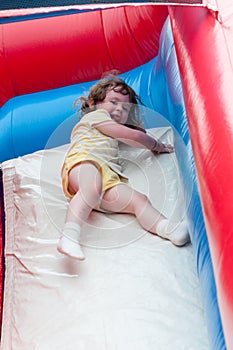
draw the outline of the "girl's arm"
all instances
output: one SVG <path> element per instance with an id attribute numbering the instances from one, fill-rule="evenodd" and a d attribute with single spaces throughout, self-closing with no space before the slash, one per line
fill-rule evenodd
<path id="1" fill-rule="evenodd" d="M 99 131 L 108 136 L 116 139 L 129 145 L 133 147 L 144 148 L 150 149 L 153 153 L 169 153 L 174 151 L 173 145 L 168 144 L 164 144 L 158 140 L 156 140 L 152 137 L 145 133 L 141 131 L 129 128 L 124 125 L 117 123 L 114 121 L 105 121 L 107 122 L 102 122 L 94 125 Z"/>

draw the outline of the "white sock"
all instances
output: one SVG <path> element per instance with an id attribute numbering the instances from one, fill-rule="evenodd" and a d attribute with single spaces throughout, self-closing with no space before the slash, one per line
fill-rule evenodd
<path id="1" fill-rule="evenodd" d="M 156 233 L 160 236 L 171 241 L 174 245 L 181 246 L 185 245 L 186 243 L 190 241 L 190 239 L 187 225 L 185 221 L 177 223 L 173 223 L 168 220 L 169 219 L 164 219 L 159 222 L 156 229 Z"/>
<path id="2" fill-rule="evenodd" d="M 84 253 L 83 252 L 79 243 L 80 235 L 80 225 L 74 222 L 66 222 L 64 226 L 62 235 L 61 236 L 58 243 L 57 250 L 61 253 L 67 256 L 81 261 L 85 259 Z"/>

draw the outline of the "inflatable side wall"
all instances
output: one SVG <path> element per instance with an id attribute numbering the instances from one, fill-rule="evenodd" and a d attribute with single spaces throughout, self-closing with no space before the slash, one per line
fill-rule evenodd
<path id="1" fill-rule="evenodd" d="M 66 86 L 101 78 L 102 73 L 114 69 L 123 72 L 134 68 L 153 58 L 158 53 L 159 34 L 168 13 L 167 7 L 149 7 L 145 6 L 127 7 L 122 6 L 118 8 L 112 8 L 102 11 L 89 11 L 82 13 L 29 20 L 2 24 L 0 34 L 0 106 L 14 96 Z M 95 28 L 90 32 L 90 25 Z M 156 21 L 151 20 L 156 17 Z"/>
<path id="2" fill-rule="evenodd" d="M 212 12 L 205 8 L 147 6 L 95 11 L 91 22 L 92 26 L 86 26 L 86 13 L 61 17 L 70 33 L 58 38 L 60 16 L 55 22 L 54 17 L 5 25 L 2 31 L 3 35 L 4 48 L 8 47 L 7 58 L 1 47 L 1 59 L 5 59 L 1 67 L 7 67 L 0 83 L 1 101 L 5 103 L 0 112 L 1 149 L 8 151 L 1 153 L 2 160 L 28 153 L 46 147 L 48 138 L 61 122 L 73 114 L 72 105 L 75 98 L 88 90 L 94 79 L 99 79 L 102 73 L 115 68 L 121 72 L 123 77 L 142 97 L 145 104 L 163 114 L 174 126 L 182 137 L 189 157 L 186 163 L 181 155 L 179 161 L 186 193 L 190 230 L 197 269 L 203 293 L 211 350 L 233 349 L 231 331 L 233 307 L 232 254 L 233 238 L 231 225 L 232 201 L 229 185 L 231 178 L 233 155 L 228 150 L 232 142 L 231 101 L 230 96 L 233 80 L 232 65 L 233 49 L 230 39 L 232 35 L 232 6 L 229 0 L 220 1 L 219 13 Z M 69 57 L 69 51 L 73 53 L 72 28 L 81 28 L 83 42 L 76 47 L 75 59 Z M 84 56 L 85 65 L 77 72 L 77 60 Z M 58 65 L 56 58 L 59 52 L 59 47 L 68 54 L 62 55 Z M 68 141 L 68 135 L 64 135 L 58 140 L 60 144 Z M 54 37 L 46 37 L 48 28 L 53 28 Z M 131 37 L 129 44 L 124 44 L 122 37 L 127 39 L 127 35 Z M 20 26 L 21 40 L 15 35 Z M 37 29 L 42 20 L 44 30 Z M 43 53 L 41 62 L 37 56 L 39 52 Z M 15 97 L 13 96 L 29 93 L 30 95 Z M 170 19 L 164 24 L 169 11 Z M 19 61 L 22 71 L 16 65 Z M 36 93 L 35 91 L 55 89 Z M 176 60 L 175 50 L 177 52 L 178 64 Z M 90 51 L 94 43 L 94 52 Z M 29 41 L 27 34 L 30 27 Z M 192 180 L 192 187 L 187 178 Z M 171 21 L 172 32 L 168 22 Z M 17 37 L 17 45 L 13 45 Z"/>
<path id="3" fill-rule="evenodd" d="M 201 8 L 192 9 L 175 7 L 171 9 L 170 13 L 178 59 L 184 90 L 185 102 L 197 173 L 198 183 L 212 259 L 217 291 L 217 295 L 226 343 L 228 349 L 233 349 L 233 339 L 231 332 L 233 321 L 233 239 L 232 217 L 233 211 L 233 194 L 231 187 L 233 172 L 233 154 L 230 150 L 233 140 L 233 126 L 232 122 L 233 110 L 232 100 L 233 68 L 233 5 L 231 0 L 222 0 L 218 2 L 218 11 L 214 12 Z"/>

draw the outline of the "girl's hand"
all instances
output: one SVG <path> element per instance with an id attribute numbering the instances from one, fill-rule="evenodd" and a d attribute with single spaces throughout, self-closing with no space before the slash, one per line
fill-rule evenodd
<path id="1" fill-rule="evenodd" d="M 155 140 L 155 142 L 153 148 L 150 150 L 155 154 L 166 153 L 170 153 L 174 152 L 174 147 L 170 144 L 165 144 L 158 140 Z"/>

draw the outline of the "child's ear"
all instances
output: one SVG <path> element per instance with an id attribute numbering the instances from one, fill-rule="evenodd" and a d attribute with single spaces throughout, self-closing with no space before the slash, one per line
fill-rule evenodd
<path id="1" fill-rule="evenodd" d="M 92 107 L 94 104 L 94 99 L 91 98 L 89 99 L 88 100 L 89 107 Z"/>

